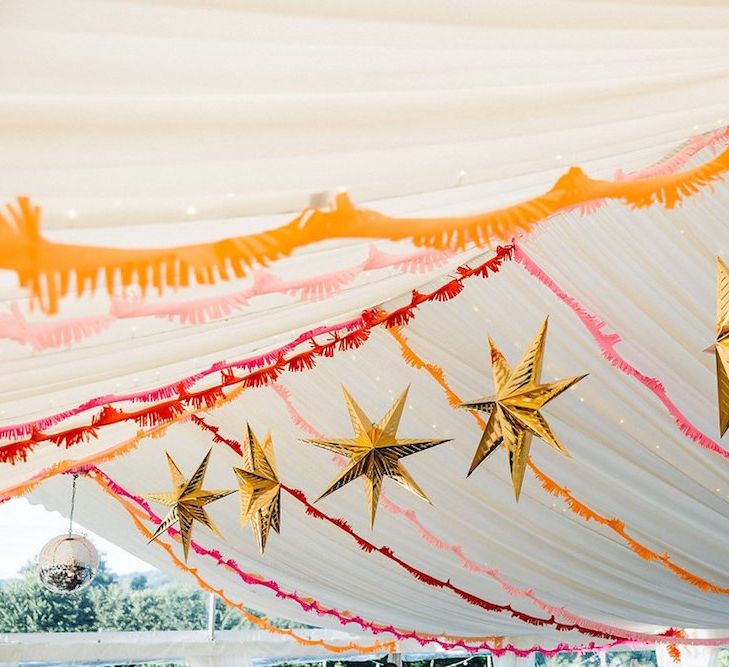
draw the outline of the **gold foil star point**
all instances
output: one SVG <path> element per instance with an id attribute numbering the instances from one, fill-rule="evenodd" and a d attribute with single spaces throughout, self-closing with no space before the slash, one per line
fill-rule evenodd
<path id="1" fill-rule="evenodd" d="M 544 384 L 539 383 L 548 323 L 546 318 L 540 329 L 516 367 L 512 370 L 504 356 L 490 336 L 489 343 L 493 379 L 496 391 L 495 395 L 462 403 L 461 407 L 490 414 L 468 472 L 468 476 L 492 453 L 503 444 L 507 452 L 515 496 L 519 500 L 533 435 L 538 436 L 563 455 L 570 456 L 566 449 L 555 436 L 546 420 L 539 411 L 542 407 L 585 377 L 586 374 Z"/>
<path id="2" fill-rule="evenodd" d="M 153 541 L 177 523 L 179 523 L 180 538 L 182 543 L 185 561 L 187 561 L 192 533 L 193 522 L 197 521 L 220 536 L 220 532 L 203 507 L 208 504 L 232 494 L 234 490 L 205 490 L 202 486 L 212 449 L 210 449 L 190 479 L 186 479 L 168 452 L 165 452 L 173 488 L 171 492 L 165 492 L 146 494 L 145 498 L 172 508 L 167 515 L 159 525 L 149 541 Z"/>
<path id="3" fill-rule="evenodd" d="M 332 438 L 310 439 L 306 442 L 350 458 L 350 462 L 317 500 L 322 499 L 358 477 L 365 477 L 370 523 L 373 528 L 384 477 L 389 477 L 425 501 L 430 502 L 423 491 L 400 462 L 402 458 L 449 441 L 445 439 L 410 439 L 396 437 L 409 389 L 409 385 L 379 422 L 373 424 L 345 387 L 342 387 L 354 433 L 354 438 Z"/>
<path id="4" fill-rule="evenodd" d="M 716 341 L 714 348 L 717 373 L 717 392 L 718 396 L 720 433 L 722 437 L 729 427 L 729 269 L 721 258 L 717 258 L 717 308 Z"/>
<path id="5" fill-rule="evenodd" d="M 240 487 L 240 498 L 241 524 L 251 523 L 260 553 L 264 553 L 270 529 L 280 533 L 280 492 L 281 486 L 278 475 L 270 432 L 266 436 L 261 444 L 248 423 L 246 426 L 246 436 L 242 445 L 243 467 L 234 469 Z"/>

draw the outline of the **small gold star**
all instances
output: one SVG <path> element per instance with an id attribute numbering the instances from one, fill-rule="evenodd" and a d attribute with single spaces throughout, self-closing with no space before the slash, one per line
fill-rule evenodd
<path id="1" fill-rule="evenodd" d="M 494 451 L 503 443 L 508 455 L 515 497 L 518 503 L 530 449 L 532 434 L 541 438 L 564 455 L 569 456 L 568 452 L 557 439 L 539 409 L 587 375 L 577 376 L 547 384 L 539 384 L 548 320 L 547 318 L 516 368 L 512 371 L 507 361 L 489 336 L 489 342 L 493 376 L 496 392 L 495 396 L 462 403 L 460 407 L 491 413 L 468 472 L 468 476 Z"/>
<path id="2" fill-rule="evenodd" d="M 233 468 L 240 486 L 240 497 L 241 525 L 250 522 L 261 554 L 264 552 L 269 531 L 272 527 L 277 534 L 280 530 L 280 488 L 272 442 L 269 432 L 261 445 L 250 426 L 246 423 L 246 437 L 243 444 L 243 468 Z"/>
<path id="3" fill-rule="evenodd" d="M 212 450 L 210 449 L 195 472 L 189 480 L 185 478 L 169 454 L 165 451 L 174 491 L 148 494 L 143 497 L 172 508 L 148 542 L 153 541 L 175 524 L 179 522 L 180 537 L 182 542 L 185 561 L 187 560 L 192 532 L 192 522 L 196 520 L 220 536 L 219 531 L 203 507 L 210 503 L 232 494 L 235 490 L 206 490 L 201 488 Z"/>
<path id="4" fill-rule="evenodd" d="M 373 424 L 343 386 L 343 390 L 354 432 L 355 438 L 339 439 L 330 438 L 305 440 L 310 443 L 350 458 L 350 462 L 324 493 L 317 500 L 322 499 L 356 478 L 362 476 L 366 477 L 366 489 L 368 498 L 370 522 L 373 527 L 384 477 L 388 476 L 401 485 L 421 498 L 429 502 L 427 497 L 400 462 L 399 459 L 449 441 L 441 439 L 403 439 L 396 436 L 409 388 L 409 385 L 393 404 L 387 413 L 377 424 Z"/>

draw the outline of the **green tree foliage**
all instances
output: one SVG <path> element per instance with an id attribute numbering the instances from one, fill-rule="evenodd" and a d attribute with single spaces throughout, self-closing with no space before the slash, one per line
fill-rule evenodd
<path id="1" fill-rule="evenodd" d="M 536 667 L 599 667 L 601 663 L 599 655 L 595 653 L 587 653 L 581 654 L 564 652 L 551 657 L 545 657 L 541 654 L 536 654 Z M 607 667 L 657 667 L 655 651 L 617 651 L 607 653 L 605 663 Z"/>
<path id="2" fill-rule="evenodd" d="M 26 566 L 20 578 L 0 584 L 0 632 L 43 632 L 98 631 L 204 630 L 207 626 L 208 595 L 196 587 L 175 583 L 149 588 L 146 575 L 138 575 L 130 579 L 127 585 L 122 585 L 102 559 L 96 579 L 89 587 L 77 593 L 67 596 L 53 594 L 42 586 L 33 565 Z M 236 609 L 227 607 L 218 599 L 216 605 L 216 629 L 245 629 L 255 627 Z M 290 627 L 296 624 L 280 620 L 279 625 Z"/>

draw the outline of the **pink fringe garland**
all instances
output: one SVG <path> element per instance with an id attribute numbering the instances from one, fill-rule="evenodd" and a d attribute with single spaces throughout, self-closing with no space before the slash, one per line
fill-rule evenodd
<path id="1" fill-rule="evenodd" d="M 28 322 L 23 316 L 17 303 L 12 303 L 10 314 L 0 314 L 0 336 L 31 347 L 35 351 L 72 345 L 92 335 L 99 334 L 116 320 L 150 316 L 176 321 L 182 324 L 199 324 L 229 316 L 233 312 L 248 306 L 250 298 L 272 293 L 284 293 L 306 301 L 322 300 L 338 293 L 361 273 L 389 267 L 408 273 L 425 273 L 442 266 L 453 253 L 428 248 L 407 254 L 391 255 L 372 245 L 367 260 L 351 268 L 294 281 L 283 281 L 268 271 L 260 270 L 255 273 L 252 287 L 243 291 L 221 296 L 158 304 L 136 303 L 119 299 L 112 300 L 109 314 L 79 318 L 58 322 Z M 715 148 L 729 140 L 729 128 L 693 137 L 679 150 L 653 167 L 625 174 L 621 169 L 615 172 L 615 181 L 630 180 L 666 175 L 677 172 L 693 157 L 703 149 L 711 148 L 715 154 Z M 604 204 L 604 200 L 594 200 L 578 207 L 585 215 L 594 213 Z"/>
<path id="2" fill-rule="evenodd" d="M 100 415 L 95 416 L 90 424 L 49 434 L 41 432 L 68 417 L 95 407 L 104 406 L 103 411 L 112 410 L 111 404 L 121 401 L 154 401 L 167 398 L 179 405 L 186 400 L 183 395 L 192 384 L 212 373 L 221 372 L 221 383 L 195 393 L 209 395 L 233 384 L 242 383 L 248 387 L 258 387 L 272 382 L 285 370 L 297 372 L 313 368 L 318 357 L 332 357 L 337 352 L 356 348 L 366 342 L 373 328 L 382 325 L 386 327 L 399 326 L 413 318 L 422 304 L 435 301 L 443 302 L 455 297 L 463 290 L 463 282 L 473 277 L 485 278 L 498 272 L 503 263 L 512 259 L 512 245 L 497 246 L 493 256 L 474 267 L 462 265 L 455 270 L 456 275 L 430 292 L 423 293 L 412 289 L 410 302 L 388 313 L 378 307 L 363 311 L 359 317 L 335 325 L 318 327 L 302 334 L 293 341 L 267 353 L 236 362 L 217 362 L 208 369 L 168 385 L 154 389 L 130 394 L 97 397 L 73 409 L 33 421 L 0 428 L 0 436 L 17 437 L 28 434 L 27 439 L 0 445 L 0 450 L 4 450 L 5 460 L 25 460 L 25 455 L 41 442 L 52 441 L 60 445 L 70 446 L 96 436 L 96 425 L 101 425 Z M 283 355 L 307 341 L 311 346 L 287 359 Z M 250 371 L 246 377 L 236 377 L 232 370 L 241 368 Z M 314 337 L 330 333 L 332 338 L 324 343 L 318 343 Z M 153 404 L 145 412 L 149 416 L 155 411 Z"/>
<path id="3" fill-rule="evenodd" d="M 434 270 L 445 263 L 452 253 L 433 249 L 425 249 L 406 254 L 394 255 L 382 251 L 372 245 L 367 260 L 353 267 L 300 280 L 284 281 L 265 269 L 255 272 L 252 286 L 248 289 L 232 294 L 174 302 L 152 303 L 130 301 L 119 298 L 112 298 L 109 314 L 58 321 L 27 322 L 16 302 L 10 305 L 10 313 L 0 313 L 0 338 L 6 338 L 31 347 L 35 351 L 73 345 L 92 335 L 98 335 L 118 320 L 153 316 L 184 324 L 196 325 L 230 316 L 235 311 L 248 306 L 251 298 L 274 293 L 286 294 L 304 301 L 319 301 L 337 294 L 361 273 L 391 267 L 405 273 L 423 273 Z"/>
<path id="4" fill-rule="evenodd" d="M 380 499 L 383 507 L 391 513 L 402 516 L 413 524 L 424 541 L 435 548 L 453 553 L 461 563 L 464 568 L 472 572 L 484 575 L 497 582 L 503 590 L 513 597 L 524 597 L 530 600 L 537 608 L 550 614 L 556 618 L 562 618 L 574 624 L 606 635 L 619 636 L 642 645 L 649 643 L 675 643 L 671 629 L 660 635 L 633 632 L 603 623 L 572 613 L 564 607 L 558 607 L 547 602 L 537 596 L 532 589 L 521 589 L 510 584 L 504 579 L 497 568 L 488 568 L 477 563 L 464 554 L 461 546 L 449 543 L 433 534 L 420 522 L 415 511 L 411 509 L 405 509 L 389 499 L 383 490 Z M 292 403 L 289 391 L 276 382 L 272 387 L 284 402 L 294 424 L 317 438 L 323 437 L 298 411 Z M 347 461 L 342 457 L 335 454 L 331 458 L 341 468 Z"/>
<path id="5" fill-rule="evenodd" d="M 537 645 L 524 650 L 510 645 L 499 647 L 483 642 L 474 645 L 466 643 L 465 639 L 454 641 L 448 641 L 434 636 L 422 634 L 415 631 L 403 631 L 391 625 L 381 625 L 357 616 L 350 616 L 332 608 L 327 607 L 315 600 L 302 598 L 298 594 L 284 591 L 275 580 L 260 578 L 245 571 L 232 559 L 226 559 L 219 551 L 205 548 L 193 540 L 189 543 L 193 551 L 198 555 L 211 558 L 221 565 L 236 573 L 243 583 L 250 586 L 260 586 L 270 589 L 278 598 L 293 601 L 305 612 L 334 617 L 343 627 L 352 624 L 376 635 L 383 633 L 391 634 L 399 640 L 415 640 L 421 645 L 434 643 L 447 650 L 459 648 L 471 653 L 488 650 L 498 656 L 507 653 L 513 653 L 523 658 L 535 652 L 540 652 L 547 656 L 552 656 L 564 651 L 579 652 L 602 650 L 611 650 L 622 642 L 614 642 L 604 645 L 595 645 L 593 641 L 588 644 L 572 646 L 561 642 L 554 648 L 548 649 Z M 128 499 L 144 510 L 151 522 L 158 525 L 162 522 L 145 500 L 133 494 L 118 484 L 96 466 L 91 465 L 75 469 L 74 473 L 91 475 L 110 489 L 115 495 Z M 178 529 L 170 528 L 167 532 L 173 536 L 179 535 Z"/>
<path id="6" fill-rule="evenodd" d="M 625 635 L 597 631 L 575 624 L 568 626 L 557 622 L 553 616 L 546 618 L 535 617 L 515 609 L 510 606 L 493 603 L 457 587 L 449 580 L 440 580 L 413 566 L 398 557 L 389 546 L 377 546 L 354 531 L 344 519 L 331 517 L 313 505 L 302 491 L 282 485 L 283 490 L 304 505 L 307 514 L 335 526 L 354 539 L 360 549 L 368 553 L 377 552 L 403 569 L 417 580 L 435 588 L 448 589 L 470 604 L 490 612 L 506 613 L 517 619 L 535 626 L 545 626 L 550 625 L 561 631 L 578 631 L 584 634 L 596 636 L 602 639 L 619 640 L 627 639 Z M 213 434 L 213 441 L 219 444 L 225 444 L 238 454 L 242 452 L 241 443 L 221 435 L 217 426 L 210 425 L 202 417 L 194 416 L 192 421 L 202 429 Z"/>
<path id="7" fill-rule="evenodd" d="M 705 148 L 712 148 L 712 153 L 716 154 L 716 147 L 727 142 L 729 138 L 729 128 L 724 128 L 710 133 L 694 136 L 680 149 L 674 154 L 662 160 L 654 166 L 626 174 L 620 169 L 615 172 L 614 177 L 615 181 L 628 181 L 652 177 L 663 176 L 678 172 L 689 160 Z M 605 204 L 605 200 L 594 200 L 583 204 L 578 207 L 583 215 L 592 215 Z"/>
<path id="8" fill-rule="evenodd" d="M 34 431 L 43 431 L 71 417 L 95 408 L 108 406 L 114 403 L 129 401 L 136 402 L 148 402 L 162 400 L 178 396 L 181 388 L 187 389 L 206 376 L 228 369 L 254 370 L 275 361 L 301 344 L 313 340 L 316 336 L 340 332 L 350 332 L 365 325 L 364 317 L 360 316 L 334 325 L 316 327 L 301 334 L 294 340 L 271 351 L 241 360 L 229 363 L 222 361 L 212 364 L 208 369 L 174 382 L 154 389 L 125 394 L 113 394 L 96 397 L 74 408 L 29 422 L 0 427 L 0 437 L 17 438 L 30 434 Z"/>
<path id="9" fill-rule="evenodd" d="M 648 389 L 660 400 L 674 420 L 680 431 L 690 439 L 702 447 L 729 459 L 729 452 L 691 423 L 670 398 L 661 382 L 656 378 L 650 377 L 642 373 L 628 362 L 615 350 L 615 346 L 621 339 L 617 333 L 605 333 L 602 328 L 607 325 L 595 315 L 589 312 L 573 297 L 564 292 L 522 249 L 515 244 L 515 260 L 522 264 L 526 271 L 551 291 L 574 312 L 597 343 L 604 357 L 611 365 L 627 375 L 635 379 Z"/>

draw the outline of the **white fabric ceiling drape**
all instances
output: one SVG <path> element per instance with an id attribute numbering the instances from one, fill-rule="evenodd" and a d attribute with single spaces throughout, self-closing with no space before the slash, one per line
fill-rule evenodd
<path id="1" fill-rule="evenodd" d="M 44 207 L 44 227 L 55 241 L 152 246 L 221 238 L 281 224 L 313 194 L 346 185 L 354 200 L 395 215 L 439 215 L 484 211 L 546 190 L 567 165 L 579 162 L 591 174 L 605 176 L 651 165 L 692 134 L 715 129 L 729 120 L 728 9 L 720 4 L 618 2 L 412 3 L 50 2 L 0 3 L 0 190 L 5 199 L 27 192 Z M 546 314 L 551 316 L 545 378 L 590 372 L 589 378 L 548 406 L 548 419 L 574 457 L 568 461 L 537 441 L 532 451 L 539 466 L 593 509 L 620 520 L 642 542 L 710 581 L 728 587 L 727 462 L 686 438 L 652 392 L 611 366 L 570 308 L 512 262 L 488 280 L 472 279 L 457 299 L 425 306 L 404 333 L 422 358 L 442 367 L 455 392 L 467 399 L 491 391 L 485 334 L 491 333 L 511 361 L 517 358 Z M 393 485 L 386 490 L 401 506 L 414 509 L 428 529 L 518 585 L 576 613 L 633 630 L 660 632 L 672 625 L 729 634 L 727 597 L 705 594 L 655 563 L 640 559 L 607 527 L 582 520 L 528 477 L 520 504 L 515 505 L 504 455 L 499 451 L 466 481 L 465 473 L 480 433 L 467 413 L 450 408 L 441 389 L 427 374 L 407 366 L 390 334 L 377 329 L 363 348 L 321 360 L 313 371 L 284 375 L 280 382 L 305 420 L 325 434 L 346 436 L 350 429 L 339 387 L 344 382 L 374 418 L 409 381 L 413 385 L 402 427 L 403 436 L 442 434 L 454 441 L 405 462 L 434 504 L 426 506 Z M 630 211 L 614 203 L 585 218 L 575 211 L 554 217 L 520 244 L 564 289 L 621 335 L 620 353 L 646 375 L 658 377 L 691 423 L 717 438 L 712 357 L 701 352 L 713 339 L 715 257 L 727 253 L 728 186 L 722 184 L 673 210 Z M 203 325 L 149 317 L 117 321 L 77 345 L 35 351 L 6 337 L 0 339 L 2 424 L 33 419 L 107 394 L 130 392 L 171 382 L 220 360 L 230 361 L 278 346 L 315 325 L 340 321 L 376 304 L 402 305 L 412 290 L 443 282 L 459 265 L 487 258 L 490 252 L 472 248 L 418 274 L 385 268 L 356 275 L 335 297 L 311 303 L 281 293 L 254 299 L 248 307 Z M 293 591 L 386 624 L 438 633 L 507 635 L 521 644 L 584 640 L 481 611 L 446 591 L 430 589 L 376 554 L 365 554 L 342 531 L 306 516 L 300 505 L 285 496 L 282 530 L 260 558 L 249 530 L 240 529 L 235 496 L 210 507 L 225 540 L 196 528 L 195 539 Z M 315 499 L 337 471 L 325 453 L 297 442 L 304 435 L 275 391 L 262 387 L 205 417 L 237 440 L 246 419 L 261 433 L 271 428 L 283 479 Z M 410 524 L 380 508 L 372 541 L 390 546 L 411 564 L 488 599 L 540 615 L 525 599 L 511 599 L 494 581 L 463 569 L 453 555 L 428 545 Z M 101 468 L 135 494 L 164 490 L 168 483 L 163 451 L 168 449 L 185 472 L 194 469 L 212 441 L 189 422 Z M 139 535 L 124 512 L 90 481 L 80 481 L 79 522 L 160 567 L 170 567 L 164 553 Z M 337 240 L 307 248 L 270 269 L 284 280 L 342 271 L 366 260 L 371 243 Z M 309 615 L 263 588 L 245 586 L 230 572 L 193 554 L 190 562 L 213 585 L 256 609 L 331 627 L 332 619 Z M 0 469 L 4 489 L 63 459 L 93 455 L 134 434 L 136 425 L 105 428 L 97 440 L 68 451 L 42 445 L 24 463 Z M 362 489 L 356 482 L 321 502 L 321 508 L 369 536 Z M 216 446 L 207 482 L 210 488 L 234 486 L 232 451 Z M 63 302 L 59 319 L 108 314 L 109 299 L 98 296 Z M 58 477 L 38 486 L 31 499 L 64 511 L 70 480 Z M 4 314 L 28 304 L 13 275 L 0 275 Z M 165 299 L 198 298 L 247 288 L 251 278 L 231 285 L 191 289 Z M 376 243 L 380 252 L 412 253 L 410 244 Z"/>
<path id="2" fill-rule="evenodd" d="M 725 124 L 729 89 L 726 31 L 729 11 L 724 4 L 539 1 L 368 2 L 365 9 L 356 2 L 210 2 L 39 0 L 32 3 L 3 0 L 0 26 L 1 140 L 4 156 L 0 171 L 3 196 L 27 193 L 43 199 L 49 226 L 125 225 L 182 219 L 190 206 L 199 219 L 295 210 L 307 204 L 310 193 L 346 186 L 357 201 L 449 188 L 457 184 L 529 176 L 529 186 L 543 189 L 555 167 L 581 163 L 610 174 L 613 168 L 645 164 L 692 133 Z M 67 209 L 79 214 L 69 222 Z"/>

